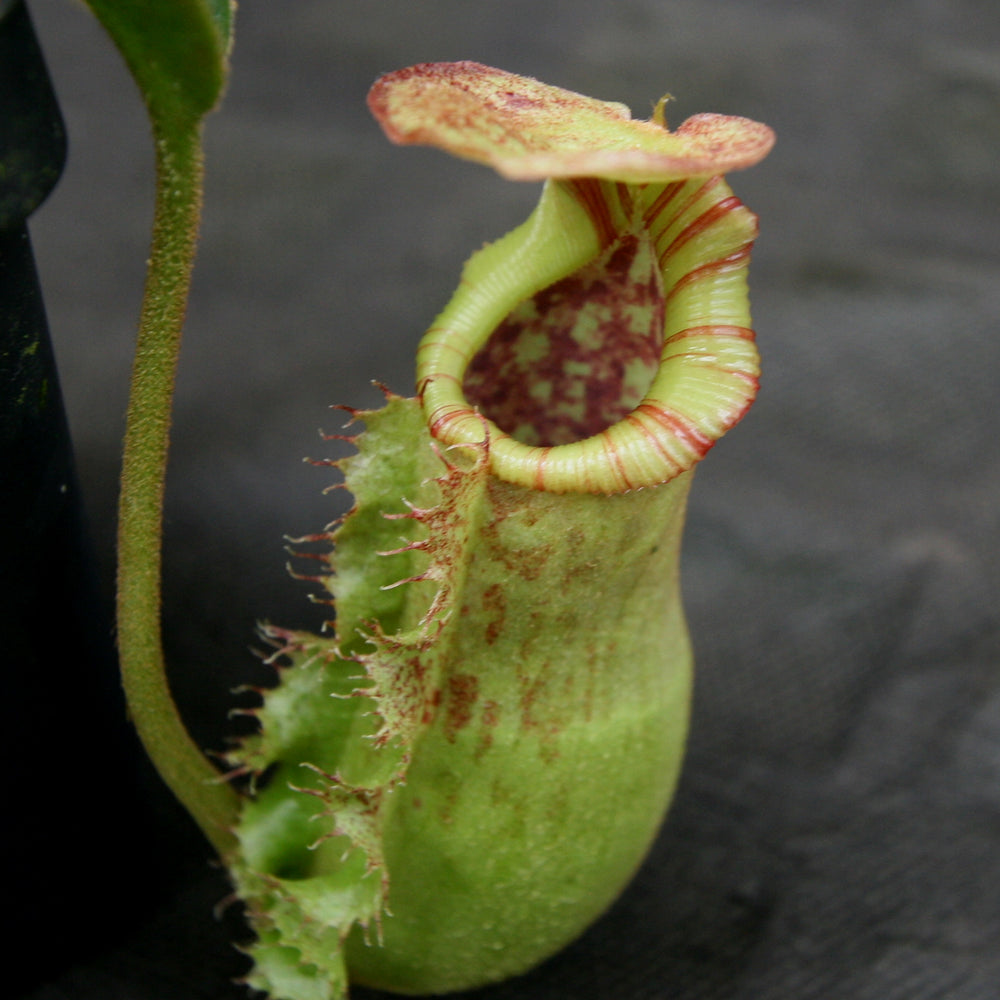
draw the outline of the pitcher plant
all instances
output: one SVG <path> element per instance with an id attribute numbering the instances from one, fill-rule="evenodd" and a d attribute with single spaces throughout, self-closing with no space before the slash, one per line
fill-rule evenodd
<path id="1" fill-rule="evenodd" d="M 758 220 L 733 194 L 722 174 L 758 163 L 774 142 L 770 128 L 742 118 L 703 113 L 668 131 L 661 100 L 650 121 L 632 120 L 628 109 L 470 62 L 419 65 L 384 76 L 372 88 L 368 105 L 392 142 L 428 144 L 489 166 L 511 180 L 544 181 L 540 203 L 524 224 L 470 257 L 455 294 L 418 345 L 415 399 L 387 393 L 383 409 L 349 412 L 355 453 L 335 463 L 355 501 L 347 517 L 298 543 L 318 547 L 320 599 L 335 608 L 320 635 L 264 627 L 281 680 L 259 709 L 260 730 L 231 755 L 235 771 L 251 777 L 227 861 L 257 933 L 250 983 L 278 1000 L 336 1000 L 352 981 L 412 995 L 464 990 L 526 971 L 579 935 L 621 892 L 650 848 L 676 786 L 688 725 L 693 665 L 678 581 L 682 527 L 694 466 L 749 407 L 758 389 L 758 358 L 748 309 L 747 269 Z"/>

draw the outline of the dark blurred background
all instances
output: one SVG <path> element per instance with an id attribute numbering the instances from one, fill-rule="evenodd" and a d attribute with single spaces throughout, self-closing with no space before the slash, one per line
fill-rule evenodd
<path id="1" fill-rule="evenodd" d="M 208 121 L 205 223 L 180 372 L 167 507 L 164 620 L 177 697 L 199 742 L 224 748 L 236 684 L 268 679 L 251 652 L 256 620 L 318 628 L 320 613 L 284 569 L 283 535 L 314 532 L 342 510 L 346 497 L 320 494 L 332 476 L 301 461 L 330 453 L 315 428 L 336 431 L 343 419 L 327 405 L 377 403 L 372 378 L 409 393 L 415 342 L 451 293 L 468 253 L 522 221 L 539 193 L 434 151 L 391 147 L 365 110 L 365 92 L 379 73 L 419 61 L 474 59 L 629 106 L 643 118 L 667 90 L 671 123 L 703 110 L 744 115 L 772 124 L 779 140 L 768 160 L 730 183 L 762 220 L 750 283 L 764 370 L 761 397 L 746 420 L 709 455 L 695 482 L 685 550 L 684 587 L 699 668 L 690 755 L 675 805 L 651 858 L 621 903 L 577 944 L 525 979 L 482 992 L 484 1000 L 839 998 L 984 1000 L 1000 996 L 1000 452 L 996 407 L 1000 376 L 1000 14 L 994 0 L 846 0 L 835 5 L 776 0 L 593 0 L 245 2 L 238 11 L 231 83 L 222 109 Z M 143 109 L 121 61 L 86 10 L 66 0 L 31 0 L 31 9 L 68 126 L 71 155 L 61 183 L 31 224 L 106 600 L 110 601 L 119 446 L 152 207 L 151 147 Z M 37 1000 L 238 998 L 237 913 L 220 923 L 211 912 L 228 891 L 197 835 L 167 801 L 150 870 L 176 872 L 123 932 L 31 994 Z M 54 914 L 54 942 L 82 915 Z"/>

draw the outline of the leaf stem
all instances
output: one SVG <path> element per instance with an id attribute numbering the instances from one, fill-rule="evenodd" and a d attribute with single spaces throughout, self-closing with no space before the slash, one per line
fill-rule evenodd
<path id="1" fill-rule="evenodd" d="M 128 408 L 119 510 L 117 627 L 122 680 L 131 717 L 146 750 L 161 776 L 221 856 L 229 853 L 235 842 L 232 830 L 238 807 L 238 795 L 220 776 L 188 734 L 170 692 L 162 646 L 161 619 L 162 511 L 174 382 L 200 219 L 203 172 L 200 120 L 177 127 L 176 119 L 168 128 L 155 129 L 157 185 L 151 256 L 149 261 Z"/>

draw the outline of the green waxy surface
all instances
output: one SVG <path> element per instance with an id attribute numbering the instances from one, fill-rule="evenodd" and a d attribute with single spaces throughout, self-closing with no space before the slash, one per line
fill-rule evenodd
<path id="1" fill-rule="evenodd" d="M 687 476 L 663 488 L 611 498 L 541 494 L 489 478 L 480 498 L 480 529 L 468 552 L 469 567 L 454 618 L 441 636 L 440 704 L 415 749 L 404 786 L 396 790 L 386 813 L 384 851 L 390 875 L 390 916 L 383 921 L 384 949 L 351 940 L 348 963 L 361 981 L 400 990 L 456 990 L 525 970 L 573 938 L 614 899 L 645 853 L 673 790 L 686 734 L 690 678 L 690 655 L 677 592 L 677 545 L 688 483 Z"/>
<path id="2" fill-rule="evenodd" d="M 749 406 L 757 390 L 758 362 L 747 302 L 746 273 L 757 222 L 717 173 L 760 160 L 774 139 L 768 128 L 745 120 L 702 115 L 669 134 L 661 121 L 634 123 L 623 109 L 472 63 L 417 67 L 381 79 L 369 103 L 391 139 L 437 145 L 518 178 L 548 177 L 538 208 L 523 225 L 470 257 L 454 297 L 428 330 L 417 352 L 418 400 L 389 396 L 383 410 L 354 415 L 366 423 L 354 456 L 339 463 L 357 503 L 345 521 L 323 537 L 332 546 L 319 577 L 337 608 L 332 634 L 322 637 L 268 629 L 284 679 L 260 709 L 262 730 L 234 757 L 260 784 L 239 822 L 232 872 L 259 934 L 251 983 L 280 1000 L 339 1000 L 351 980 L 402 993 L 431 994 L 473 988 L 529 969 L 575 937 L 614 900 L 643 859 L 673 794 L 687 733 L 692 661 L 678 583 L 681 531 L 693 467 Z"/>
<path id="3" fill-rule="evenodd" d="M 383 570 L 366 585 L 401 631 L 360 645 L 361 664 L 337 657 L 335 649 L 355 644 L 349 616 L 330 639 L 274 634 L 295 652 L 262 712 L 263 735 L 248 742 L 242 757 L 253 770 L 277 767 L 243 817 L 236 884 L 261 914 L 255 981 L 278 996 L 299 996 L 285 985 L 298 963 L 317 965 L 318 973 L 296 973 L 328 984 L 343 982 L 337 941 L 356 922 L 363 927 L 348 938 L 347 965 L 357 980 L 410 993 L 466 988 L 524 970 L 572 939 L 613 900 L 645 854 L 672 793 L 683 749 L 689 701 L 690 656 L 677 587 L 678 548 L 689 474 L 661 487 L 617 496 L 553 495 L 504 483 L 490 474 L 485 448 L 453 449 L 447 467 L 433 451 L 416 401 L 391 398 L 383 411 L 367 415 L 358 456 L 347 462 L 347 483 L 360 499 L 357 509 L 339 530 L 332 563 L 351 568 L 342 597 L 358 601 L 356 561 L 416 540 L 421 548 L 374 558 Z M 385 512 L 412 516 L 371 521 L 386 543 L 370 545 L 351 529 L 390 490 L 385 463 L 372 461 L 384 445 L 403 448 L 415 477 L 407 487 L 388 474 L 397 495 L 414 497 L 415 512 L 397 502 Z M 376 698 L 350 697 L 365 666 Z M 400 573 L 428 578 L 383 590 Z"/>

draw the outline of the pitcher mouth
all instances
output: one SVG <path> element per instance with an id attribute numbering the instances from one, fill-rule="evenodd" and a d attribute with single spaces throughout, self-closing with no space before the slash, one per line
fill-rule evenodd
<path id="1" fill-rule="evenodd" d="M 759 362 L 750 321 L 746 274 L 758 222 L 718 175 L 664 183 L 632 184 L 588 178 L 547 182 L 540 205 L 525 224 L 473 257 L 451 302 L 425 335 L 418 352 L 417 383 L 431 435 L 447 446 L 488 442 L 491 471 L 499 478 L 536 490 L 612 494 L 664 483 L 689 470 L 748 409 L 758 389 Z"/>

